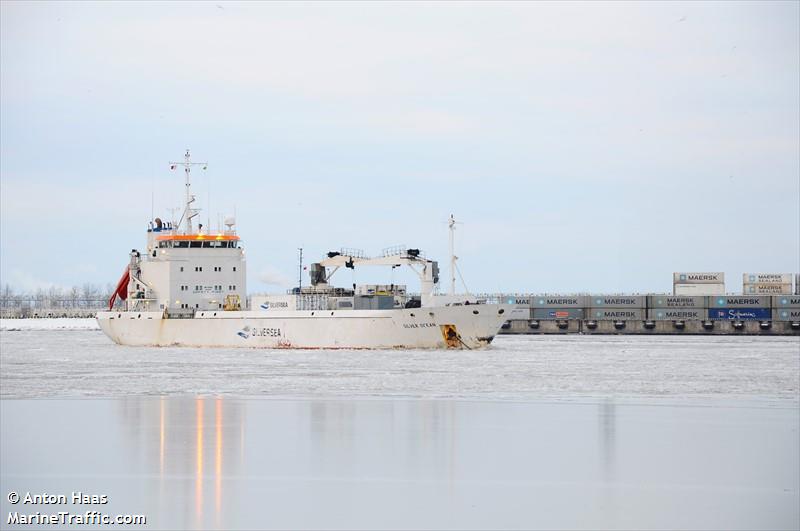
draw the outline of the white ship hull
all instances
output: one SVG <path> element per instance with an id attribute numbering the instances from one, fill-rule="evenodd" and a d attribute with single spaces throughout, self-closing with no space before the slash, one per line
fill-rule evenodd
<path id="1" fill-rule="evenodd" d="M 97 318 L 102 331 L 115 342 L 124 345 L 155 346 L 281 348 L 359 349 L 408 348 L 482 348 L 490 343 L 506 319 L 511 307 L 506 305 L 469 305 L 462 306 L 383 310 L 305 311 L 201 311 L 193 318 L 164 318 L 162 312 L 99 312 Z"/>

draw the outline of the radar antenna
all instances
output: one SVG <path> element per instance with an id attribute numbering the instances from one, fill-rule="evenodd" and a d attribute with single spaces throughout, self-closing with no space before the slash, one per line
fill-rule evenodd
<path id="1" fill-rule="evenodd" d="M 207 170 L 207 162 L 192 162 L 190 156 L 190 152 L 187 148 L 184 158 L 184 162 L 170 162 L 170 169 L 175 170 L 180 165 L 184 167 L 186 179 L 185 186 L 185 208 L 178 225 L 185 220 L 185 232 L 188 234 L 192 233 L 192 226 L 191 219 L 199 214 L 199 209 L 191 208 L 191 204 L 195 201 L 195 196 L 191 194 L 190 174 L 192 166 L 201 166 L 203 170 Z"/>

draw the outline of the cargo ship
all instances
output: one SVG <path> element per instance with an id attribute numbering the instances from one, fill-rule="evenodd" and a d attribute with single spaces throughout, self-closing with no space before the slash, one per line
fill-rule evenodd
<path id="1" fill-rule="evenodd" d="M 126 267 L 109 302 L 109 310 L 96 313 L 101 330 L 117 344 L 149 346 L 376 349 L 385 348 L 475 349 L 488 346 L 507 319 L 506 311 L 513 307 L 503 304 L 437 303 L 439 276 L 438 262 L 428 259 L 417 248 L 390 248 L 378 257 L 367 257 L 363 253 L 344 249 L 332 252 L 309 267 L 310 285 L 283 296 L 266 298 L 248 306 L 247 300 L 245 251 L 232 218 L 225 219 L 224 227 L 212 232 L 192 222 L 200 211 L 193 206 L 190 177 L 192 168 L 208 166 L 204 163 L 192 162 L 188 149 L 182 162 L 169 163 L 172 170 L 182 166 L 185 172 L 185 206 L 180 220 L 169 222 L 156 218 L 149 223 L 144 251 L 132 250 Z M 359 268 L 364 266 L 409 267 L 420 277 L 420 297 L 409 297 L 404 287 L 391 285 L 382 291 L 333 287 L 329 280 L 339 268 Z"/>

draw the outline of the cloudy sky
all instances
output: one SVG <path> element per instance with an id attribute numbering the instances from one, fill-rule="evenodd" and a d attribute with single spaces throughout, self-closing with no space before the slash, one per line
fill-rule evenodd
<path id="1" fill-rule="evenodd" d="M 296 281 L 298 246 L 311 258 L 344 245 L 378 255 L 384 247 L 405 243 L 447 263 L 447 216 L 453 212 L 462 223 L 456 237 L 461 270 L 471 291 L 568 292 L 669 292 L 673 271 L 725 271 L 730 292 L 740 288 L 741 272 L 800 272 L 800 2 L 541 3 L 227 3 L 55 3 L 0 2 L 0 281 L 22 289 L 117 281 L 132 247 L 143 248 L 152 204 L 158 217 L 169 218 L 169 208 L 180 205 L 183 176 L 167 167 L 188 149 L 210 167 L 194 177 L 203 220 L 234 212 L 248 252 L 249 291 L 277 291 Z M 389 276 L 347 271 L 342 283 L 389 280 Z"/>

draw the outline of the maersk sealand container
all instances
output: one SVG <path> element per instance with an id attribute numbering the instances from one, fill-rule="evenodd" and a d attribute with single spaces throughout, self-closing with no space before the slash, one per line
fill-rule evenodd
<path id="1" fill-rule="evenodd" d="M 685 296 L 663 295 L 651 295 L 647 297 L 647 305 L 648 309 L 653 308 L 690 308 L 705 309 L 707 306 L 707 297 L 703 296 Z"/>

